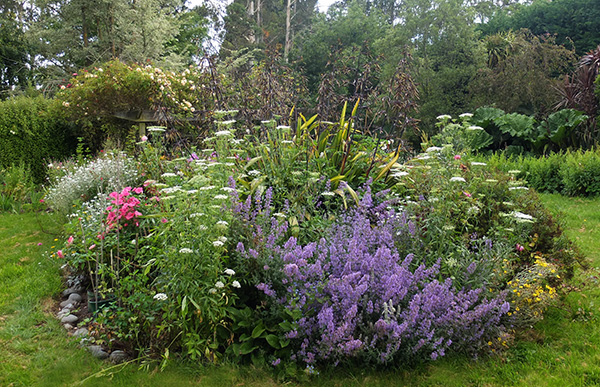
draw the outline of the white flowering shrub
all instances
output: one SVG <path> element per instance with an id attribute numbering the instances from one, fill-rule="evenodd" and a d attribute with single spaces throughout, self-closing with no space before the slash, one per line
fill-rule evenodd
<path id="1" fill-rule="evenodd" d="M 135 161 L 123 154 L 113 153 L 86 163 L 67 173 L 52 184 L 46 196 L 49 206 L 60 213 L 67 214 L 74 212 L 73 204 L 78 201 L 84 202 L 92 199 L 100 193 L 108 193 L 120 190 L 129 185 L 134 185 L 139 179 Z"/>

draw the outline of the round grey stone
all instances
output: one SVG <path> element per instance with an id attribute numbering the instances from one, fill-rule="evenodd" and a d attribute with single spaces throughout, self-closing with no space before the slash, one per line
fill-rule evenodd
<path id="1" fill-rule="evenodd" d="M 69 301 L 73 303 L 77 303 L 82 301 L 82 296 L 77 293 L 71 293 L 68 298 L 68 302 Z"/>
<path id="2" fill-rule="evenodd" d="M 109 360 L 114 363 L 116 364 L 124 362 L 126 359 L 127 361 L 127 355 L 124 351 L 120 350 L 114 350 L 110 355 Z"/>
<path id="3" fill-rule="evenodd" d="M 101 346 L 97 345 L 92 345 L 88 347 L 88 348 L 94 357 L 98 358 L 99 359 L 105 359 L 109 357 L 109 354 L 103 350 Z"/>
<path id="4" fill-rule="evenodd" d="M 80 337 L 84 337 L 88 336 L 88 329 L 85 327 L 81 327 L 83 328 L 78 328 L 73 334 L 73 336 Z"/>
<path id="5" fill-rule="evenodd" d="M 64 290 L 62 293 L 63 297 L 67 297 L 72 294 L 75 293 L 77 293 L 81 291 L 81 287 L 77 286 L 73 286 Z"/>
<path id="6" fill-rule="evenodd" d="M 72 324 L 78 321 L 78 317 L 72 314 L 69 314 L 61 318 L 61 322 L 63 323 L 67 323 Z"/>
<path id="7" fill-rule="evenodd" d="M 69 330 L 73 329 L 73 326 L 70 324 L 67 323 L 63 325 L 65 329 Z"/>

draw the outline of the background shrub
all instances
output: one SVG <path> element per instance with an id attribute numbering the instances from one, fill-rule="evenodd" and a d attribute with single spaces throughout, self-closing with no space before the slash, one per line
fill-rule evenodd
<path id="1" fill-rule="evenodd" d="M 72 127 L 51 109 L 51 101 L 40 96 L 36 97 L 26 97 L 22 96 L 0 102 L 0 167 L 8 167 L 14 164 L 23 164 L 30 169 L 34 182 L 39 183 L 43 182 L 46 174 L 46 159 L 64 159 L 75 151 L 76 140 L 72 134 Z"/>
<path id="2" fill-rule="evenodd" d="M 571 196 L 594 196 L 600 194 L 600 153 L 591 151 L 586 152 L 579 151 L 568 154 L 560 170 L 560 174 L 564 185 L 564 193 Z"/>

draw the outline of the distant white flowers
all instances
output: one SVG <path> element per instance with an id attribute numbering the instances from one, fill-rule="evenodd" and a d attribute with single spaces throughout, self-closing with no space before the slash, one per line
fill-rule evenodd
<path id="1" fill-rule="evenodd" d="M 524 186 L 519 186 L 515 187 L 509 187 L 509 190 L 529 190 L 529 188 Z"/>
<path id="2" fill-rule="evenodd" d="M 482 127 L 474 125 L 472 125 L 467 128 L 468 130 L 477 131 L 483 131 L 484 129 Z"/>
<path id="3" fill-rule="evenodd" d="M 185 254 L 189 254 L 193 253 L 193 250 L 189 248 L 181 248 L 179 251 L 179 253 Z"/>
<path id="4" fill-rule="evenodd" d="M 440 115 L 435 118 L 438 120 L 445 120 L 453 118 L 449 115 Z"/>
<path id="5" fill-rule="evenodd" d="M 241 288 L 241 284 L 236 280 L 235 280 L 232 282 L 232 286 L 235 288 Z"/>
<path id="6" fill-rule="evenodd" d="M 223 200 L 229 198 L 227 197 L 229 196 L 220 194 L 213 197 L 215 198 L 213 199 L 218 200 Z"/>
<path id="7" fill-rule="evenodd" d="M 471 165 L 474 166 L 486 166 L 487 164 L 483 162 L 471 162 Z"/>
<path id="8" fill-rule="evenodd" d="M 221 130 L 223 131 L 219 131 L 215 132 L 215 136 L 219 137 L 230 136 L 234 134 L 231 131 L 227 130 Z"/>
<path id="9" fill-rule="evenodd" d="M 219 289 L 224 288 L 224 283 L 221 281 L 217 281 L 215 284 L 215 288 Z"/>
<path id="10" fill-rule="evenodd" d="M 224 270 L 224 274 L 232 276 L 235 275 L 235 271 L 233 269 L 229 269 L 229 268 Z"/>
<path id="11" fill-rule="evenodd" d="M 222 247 L 224 244 L 225 243 L 219 240 L 217 240 L 212 242 L 213 246 L 218 247 Z"/>
<path id="12" fill-rule="evenodd" d="M 435 146 L 433 146 L 428 148 L 424 151 L 428 153 L 433 152 L 438 152 L 443 150 L 443 148 Z"/>
<path id="13" fill-rule="evenodd" d="M 455 176 L 450 179 L 451 182 L 466 182 L 466 181 L 463 177 Z"/>
<path id="14" fill-rule="evenodd" d="M 153 296 L 153 299 L 161 301 L 164 301 L 168 299 L 167 295 L 164 293 L 158 293 Z"/>
<path id="15" fill-rule="evenodd" d="M 473 116 L 473 114 L 471 113 L 463 113 L 458 116 L 461 118 L 469 118 Z"/>

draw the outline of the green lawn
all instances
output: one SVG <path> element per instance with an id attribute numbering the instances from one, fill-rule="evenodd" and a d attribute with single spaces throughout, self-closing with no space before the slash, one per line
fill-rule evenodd
<path id="1" fill-rule="evenodd" d="M 48 214 L 23 214 L 0 214 L 0 386 L 59 386 L 81 384 L 87 386 L 182 386 L 191 385 L 214 386 L 272 386 L 279 385 L 265 370 L 229 365 L 206 367 L 173 363 L 162 373 L 151 367 L 149 371 L 139 369 L 139 364 L 129 365 L 123 369 L 95 359 L 79 346 L 76 340 L 67 338 L 65 331 L 54 317 L 53 300 L 61 292 L 60 262 L 53 262 L 43 253 L 50 250 L 61 229 Z M 362 368 L 338 370 L 334 372 L 324 371 L 306 385 L 323 386 L 581 386 L 600 385 L 600 273 L 600 199 L 575 199 L 552 195 L 541 195 L 542 199 L 553 212 L 561 212 L 566 232 L 590 258 L 592 269 L 578 274 L 574 285 L 582 291 L 571 292 L 562 303 L 548 311 L 546 319 L 501 356 L 476 360 L 469 358 L 448 358 L 410 370 L 399 369 L 367 370 Z"/>

